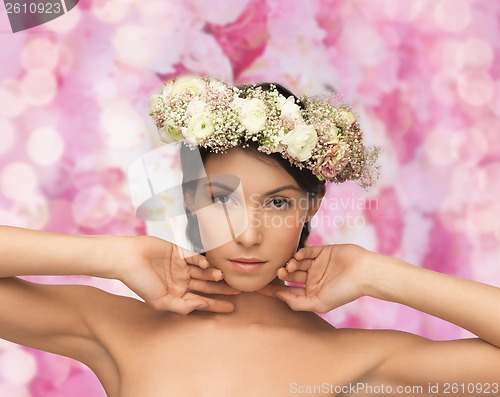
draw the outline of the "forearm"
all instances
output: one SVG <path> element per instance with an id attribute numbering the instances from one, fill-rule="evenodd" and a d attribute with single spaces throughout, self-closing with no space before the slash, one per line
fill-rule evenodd
<path id="1" fill-rule="evenodd" d="M 400 303 L 453 323 L 471 332 L 480 338 L 500 348 L 500 288 L 474 281 L 463 279 L 414 266 L 396 258 L 380 255 L 376 255 L 373 262 L 369 265 L 371 269 L 371 280 L 368 295 L 385 300 Z"/>
<path id="2" fill-rule="evenodd" d="M 0 278 L 28 275 L 85 275 L 108 278 L 114 278 L 113 265 L 117 259 L 112 257 L 120 253 L 120 238 L 109 236 L 94 236 L 66 235 L 5 226 L 0 226 Z"/>

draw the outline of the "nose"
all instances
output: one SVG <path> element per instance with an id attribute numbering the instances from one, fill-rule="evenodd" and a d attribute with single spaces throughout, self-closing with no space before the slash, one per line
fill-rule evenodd
<path id="1" fill-rule="evenodd" d="M 245 247 L 251 247 L 255 245 L 261 244 L 263 239 L 263 229 L 260 218 L 258 210 L 247 208 L 247 214 L 248 218 L 247 222 L 247 226 L 240 234 L 235 237 L 235 241 Z"/>

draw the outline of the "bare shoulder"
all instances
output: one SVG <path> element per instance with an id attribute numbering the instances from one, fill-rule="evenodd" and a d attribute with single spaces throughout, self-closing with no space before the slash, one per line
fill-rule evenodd
<path id="1" fill-rule="evenodd" d="M 368 349 L 375 352 L 386 352 L 389 350 L 401 348 L 402 346 L 416 342 L 420 340 L 426 340 L 425 338 L 403 331 L 387 329 L 369 329 L 347 328 L 333 328 L 329 333 L 329 337 L 334 343 L 343 344 L 347 348 L 357 350 L 364 350 Z"/>
<path id="2" fill-rule="evenodd" d="M 70 357 L 83 362 L 92 358 L 92 352 L 98 350 L 99 344 L 104 344 L 117 332 L 126 325 L 139 321 L 155 311 L 142 301 L 127 297 L 115 295 L 87 285 L 57 285 L 33 283 L 19 278 L 0 279 L 0 338 L 26 346 Z"/>
<path id="3" fill-rule="evenodd" d="M 410 386 L 419 387 L 430 382 L 438 383 L 469 382 L 495 382 L 498 386 L 498 374 L 500 370 L 500 353 L 498 348 L 478 338 L 471 338 L 452 340 L 433 340 L 404 331 L 392 330 L 363 330 L 343 329 L 336 330 L 337 336 L 332 335 L 332 340 L 336 340 L 338 345 L 347 349 L 344 353 L 352 355 L 348 362 L 353 366 L 353 374 L 357 375 L 351 380 L 374 386 L 389 385 L 395 389 Z M 356 368 L 363 369 L 356 372 Z"/>
<path id="4" fill-rule="evenodd" d="M 426 339 L 407 332 L 387 329 L 378 329 L 332 328 L 323 339 L 324 347 L 328 357 L 332 357 L 334 363 L 342 362 L 342 369 L 345 374 L 343 378 L 347 381 L 352 382 L 362 379 L 372 373 L 384 363 L 394 352 L 411 345 L 421 339 Z"/>

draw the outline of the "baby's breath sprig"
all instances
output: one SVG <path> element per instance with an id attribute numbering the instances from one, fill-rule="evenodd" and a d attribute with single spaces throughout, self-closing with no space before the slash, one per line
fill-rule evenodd
<path id="1" fill-rule="evenodd" d="M 355 115 L 346 104 L 334 104 L 331 97 L 300 97 L 301 107 L 292 96 L 286 97 L 280 93 L 275 85 L 271 84 L 269 90 L 263 90 L 261 86 L 252 85 L 244 88 L 233 87 L 217 79 L 187 76 L 173 79 L 164 84 L 161 94 L 152 96 L 150 100 L 151 115 L 157 125 L 162 141 L 169 143 L 183 140 L 190 147 L 204 147 L 221 154 L 235 146 L 244 146 L 251 141 L 259 143 L 258 150 L 266 154 L 279 153 L 300 169 L 307 168 L 321 180 L 337 183 L 355 179 L 364 188 L 374 184 L 380 169 L 376 163 L 379 153 L 379 147 L 367 148 L 363 143 L 363 135 Z"/>

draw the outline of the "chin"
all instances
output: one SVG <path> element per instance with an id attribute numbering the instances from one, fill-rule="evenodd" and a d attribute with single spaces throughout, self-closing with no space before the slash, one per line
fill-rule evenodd
<path id="1" fill-rule="evenodd" d="M 227 284 L 236 289 L 243 292 L 255 292 L 259 290 L 271 282 L 273 280 L 258 280 L 240 279 L 236 279 L 228 276 L 225 280 Z"/>

